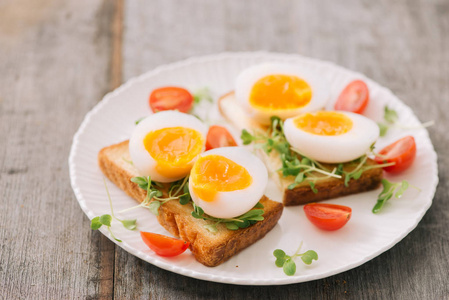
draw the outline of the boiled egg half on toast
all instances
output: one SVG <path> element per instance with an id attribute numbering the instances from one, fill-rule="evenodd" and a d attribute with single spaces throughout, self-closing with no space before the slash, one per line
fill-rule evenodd
<path id="1" fill-rule="evenodd" d="M 270 124 L 270 117 L 274 115 L 284 119 L 295 116 L 303 112 L 317 111 L 324 107 L 329 98 L 329 91 L 328 85 L 325 79 L 309 71 L 303 70 L 300 66 L 275 63 L 266 63 L 253 66 L 244 70 L 236 79 L 235 86 L 235 96 L 237 100 L 250 117 L 262 124 Z"/>
<path id="2" fill-rule="evenodd" d="M 180 179 L 188 175 L 192 167 L 197 156 L 205 150 L 205 144 L 208 127 L 194 116 L 176 111 L 163 111 L 151 115 L 139 122 L 134 130 L 129 143 L 129 149 L 132 161 L 134 165 L 138 170 L 141 176 L 150 176 L 152 180 L 159 182 L 172 182 Z"/>
<path id="3" fill-rule="evenodd" d="M 268 179 L 268 174 L 265 166 L 261 160 L 252 153 L 241 147 L 223 147 L 207 151 L 200 155 L 196 161 L 191 171 L 189 182 L 189 188 L 191 197 L 195 204 L 203 209 L 206 214 L 218 218 L 231 218 L 239 216 L 247 212 L 256 205 L 263 195 Z"/>
<path id="4" fill-rule="evenodd" d="M 359 114 L 341 111 L 320 111 L 313 113 L 304 113 L 300 115 L 286 120 L 284 124 L 284 133 L 289 144 L 300 153 L 310 158 L 320 162 L 329 163 L 342 163 L 354 160 L 366 154 L 379 137 L 379 127 L 375 122 Z"/>

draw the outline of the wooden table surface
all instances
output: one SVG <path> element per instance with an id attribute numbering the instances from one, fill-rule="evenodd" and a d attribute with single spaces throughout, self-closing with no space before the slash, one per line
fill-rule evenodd
<path id="1" fill-rule="evenodd" d="M 236 0 L 209 1 L 205 0 L 65 0 L 0 0 L 0 299 L 207 299 L 211 298 L 224 299 L 449 299 L 449 156 L 448 119 L 449 103 L 449 0 L 374 1 Z M 133 256 L 116 246 L 101 234 L 90 229 L 90 222 L 80 208 L 71 188 L 67 161 L 72 139 L 84 116 L 105 94 L 129 79 L 157 66 L 193 56 L 228 51 L 251 51 L 255 50 L 294 53 L 330 61 L 364 74 L 390 89 L 415 112 L 421 121 L 436 120 L 429 132 L 439 158 L 439 183 L 433 204 L 415 230 L 390 250 L 359 267 L 331 277 L 310 282 L 283 286 L 236 286 L 196 280 L 160 269 Z"/>

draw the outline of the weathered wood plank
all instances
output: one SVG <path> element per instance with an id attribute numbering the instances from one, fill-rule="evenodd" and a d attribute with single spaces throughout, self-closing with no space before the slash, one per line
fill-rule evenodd
<path id="1" fill-rule="evenodd" d="M 127 80 L 156 66 L 192 56 L 224 51 L 261 50 L 298 53 L 331 61 L 364 74 L 393 90 L 407 105 L 411 106 L 421 120 L 435 120 L 437 125 L 429 130 L 440 159 L 440 184 L 432 207 L 416 229 L 394 248 L 360 267 L 332 277 L 312 282 L 281 287 L 244 287 L 205 282 L 176 275 L 142 262 L 119 248 L 116 253 L 115 296 L 121 299 L 132 291 L 136 298 L 151 297 L 169 299 L 247 298 L 252 299 L 263 298 L 284 299 L 296 297 L 318 299 L 401 299 L 442 298 L 449 294 L 448 262 L 449 240 L 448 175 L 449 157 L 445 155 L 449 140 L 444 132 L 449 124 L 444 115 L 449 107 L 449 89 L 447 85 L 449 77 L 449 1 L 443 1 L 364 1 L 347 1 L 343 3 L 329 0 L 313 1 L 277 1 L 275 6 L 271 1 L 193 1 L 158 0 L 152 1 L 127 1 L 125 7 L 125 24 L 123 58 L 123 78 Z"/>
<path id="2" fill-rule="evenodd" d="M 449 21 L 449 1 L 348 1 L 344 4 L 330 0 L 310 1 L 282 0 L 273 5 L 272 1 L 234 1 L 176 0 L 130 1 L 125 2 L 124 46 L 121 54 L 121 7 L 124 1 L 66 1 L 62 3 L 53 0 L 9 1 L 2 0 L 0 6 L 0 211 L 0 299 L 141 298 L 189 299 L 230 298 L 295 298 L 332 299 L 336 298 L 365 299 L 444 299 L 449 293 L 448 263 L 449 242 L 448 157 L 449 138 L 445 132 L 449 122 L 445 115 L 449 105 Z M 121 58 L 123 54 L 123 78 L 128 79 L 158 65 L 196 55 L 239 50 L 265 50 L 296 53 L 333 61 L 348 68 L 359 71 L 390 88 L 424 120 L 434 119 L 438 124 L 429 130 L 439 156 L 440 184 L 432 207 L 416 229 L 395 247 L 359 268 L 328 278 L 307 283 L 278 287 L 250 287 L 226 285 L 196 280 L 162 270 L 138 259 L 115 246 L 98 232 L 90 232 L 89 222 L 76 203 L 68 181 L 67 158 L 72 136 L 84 115 L 111 87 L 115 87 L 122 77 Z"/>
<path id="3" fill-rule="evenodd" d="M 88 219 L 81 210 L 70 186 L 67 161 L 72 137 L 86 112 L 110 89 L 111 37 L 111 24 L 114 7 L 109 1 L 65 1 L 43 0 L 29 1 L 0 1 L 0 204 L 0 299 L 61 299 L 112 298 L 113 267 L 107 268 L 108 263 L 113 266 L 114 246 L 103 236 L 90 230 Z"/>

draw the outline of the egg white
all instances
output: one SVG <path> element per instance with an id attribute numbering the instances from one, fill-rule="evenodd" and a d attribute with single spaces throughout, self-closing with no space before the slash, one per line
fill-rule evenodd
<path id="1" fill-rule="evenodd" d="M 271 116 L 275 115 L 283 119 L 295 116 L 303 112 L 309 112 L 322 109 L 326 104 L 329 98 L 329 85 L 323 77 L 308 71 L 304 70 L 297 66 L 284 64 L 272 63 L 265 63 L 250 67 L 241 72 L 236 79 L 235 84 L 235 96 L 237 100 L 250 117 L 262 124 L 269 124 Z M 303 107 L 294 109 L 289 109 L 266 111 L 257 109 L 251 105 L 249 101 L 252 89 L 255 83 L 260 79 L 270 75 L 279 75 L 277 74 L 296 76 L 306 81 L 312 90 L 312 97 L 309 103 Z"/>
<path id="2" fill-rule="evenodd" d="M 205 142 L 208 129 L 200 120 L 193 116 L 176 111 L 163 111 L 151 115 L 139 122 L 139 123 L 135 128 L 129 142 L 129 149 L 132 161 L 141 176 L 150 176 L 152 180 L 159 182 L 172 182 L 182 178 L 185 176 L 173 177 L 167 177 L 159 173 L 156 169 L 157 163 L 145 148 L 143 141 L 149 132 L 165 128 L 174 127 L 180 127 L 189 128 L 197 131 L 202 135 L 203 141 L 202 153 L 205 148 Z M 196 157 L 188 163 L 191 167 L 196 159 Z"/>
<path id="3" fill-rule="evenodd" d="M 207 151 L 200 155 L 202 157 L 209 155 L 220 155 L 233 161 L 247 170 L 252 179 L 252 183 L 246 188 L 238 190 L 226 192 L 218 192 L 214 201 L 208 202 L 199 198 L 192 187 L 192 180 L 189 181 L 189 188 L 191 197 L 195 204 L 203 209 L 206 214 L 218 218 L 231 218 L 239 216 L 245 213 L 255 206 L 262 197 L 266 187 L 268 179 L 268 173 L 266 167 L 260 159 L 250 152 L 242 147 L 223 147 Z"/>
<path id="4" fill-rule="evenodd" d="M 296 127 L 293 121 L 296 118 L 289 118 L 284 123 L 284 133 L 288 142 L 303 155 L 320 162 L 329 163 L 342 163 L 354 160 L 365 154 L 373 143 L 375 143 L 379 136 L 379 127 L 374 121 L 359 114 L 349 112 L 339 111 L 337 112 L 343 114 L 352 120 L 353 124 L 352 128 L 347 132 L 343 134 L 334 136 L 328 136 L 313 134 L 302 130 Z"/>

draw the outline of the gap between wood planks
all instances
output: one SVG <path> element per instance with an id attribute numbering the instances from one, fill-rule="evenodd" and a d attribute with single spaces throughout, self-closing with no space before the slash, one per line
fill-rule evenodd
<path id="1" fill-rule="evenodd" d="M 122 81 L 122 71 L 123 67 L 122 60 L 123 29 L 124 17 L 124 0 L 114 0 L 114 12 L 111 29 L 112 35 L 112 40 L 111 67 L 111 90 L 115 89 L 121 85 Z"/>
<path id="2" fill-rule="evenodd" d="M 121 85 L 122 81 L 122 72 L 123 68 L 122 63 L 123 27 L 124 25 L 124 0 L 114 0 L 114 11 L 110 29 L 111 31 L 111 48 L 110 71 L 110 92 Z M 101 235 L 100 240 L 101 253 L 100 260 L 100 268 L 99 299 L 114 299 L 115 273 L 116 249 L 115 244 L 108 240 L 105 236 Z"/>

